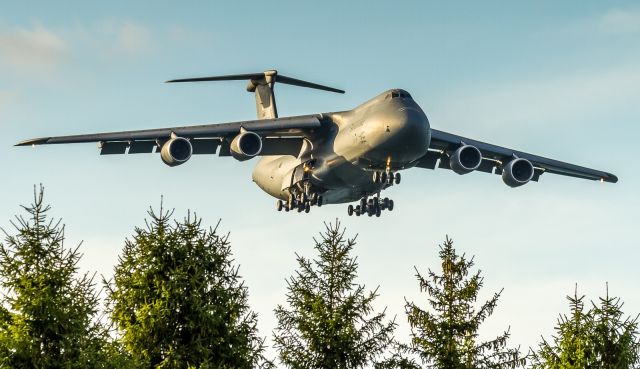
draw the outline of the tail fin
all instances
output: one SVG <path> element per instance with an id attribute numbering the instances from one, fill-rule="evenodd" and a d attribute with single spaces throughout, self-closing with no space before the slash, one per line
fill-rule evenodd
<path id="1" fill-rule="evenodd" d="M 344 93 L 345 91 L 339 89 L 279 75 L 276 70 L 268 70 L 261 73 L 241 74 L 235 75 L 217 76 L 169 80 L 167 83 L 183 82 L 220 81 L 231 80 L 249 80 L 247 87 L 247 91 L 255 93 L 257 114 L 259 119 L 264 119 L 277 118 L 277 110 L 273 88 L 276 81 L 280 83 L 322 90 L 339 93 Z"/>

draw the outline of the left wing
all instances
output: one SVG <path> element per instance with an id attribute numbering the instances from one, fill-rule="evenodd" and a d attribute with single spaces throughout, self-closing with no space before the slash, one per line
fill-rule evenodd
<path id="1" fill-rule="evenodd" d="M 89 134 L 40 138 L 27 140 L 20 142 L 15 146 L 31 146 L 47 144 L 81 143 L 94 142 L 100 143 L 101 154 L 150 153 L 154 151 L 158 152 L 161 145 L 173 136 L 185 137 L 191 141 L 193 148 L 193 154 L 214 154 L 220 146 L 220 156 L 229 156 L 229 141 L 244 129 L 257 133 L 264 137 L 264 146 L 261 155 L 298 155 L 302 142 L 302 138 L 312 130 L 321 126 L 321 122 L 318 115 L 305 115 L 301 116 L 227 123 L 155 129 Z"/>
<path id="2" fill-rule="evenodd" d="M 597 180 L 614 183 L 618 181 L 617 177 L 613 174 L 564 162 L 510 149 L 437 130 L 431 128 L 431 143 L 428 153 L 418 161 L 417 166 L 434 170 L 437 164 L 439 168 L 450 169 L 448 159 L 449 155 L 463 144 L 476 146 L 482 154 L 482 163 L 477 170 L 489 173 L 502 174 L 501 164 L 517 157 L 528 160 L 533 164 L 535 171 L 532 180 L 537 181 L 540 175 L 546 172 L 556 174 L 592 180 Z"/>

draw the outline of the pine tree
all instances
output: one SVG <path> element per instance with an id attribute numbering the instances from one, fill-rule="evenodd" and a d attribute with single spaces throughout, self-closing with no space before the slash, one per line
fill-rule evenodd
<path id="1" fill-rule="evenodd" d="M 102 351 L 106 343 L 106 330 L 98 321 L 99 302 L 92 276 L 88 274 L 79 274 L 78 265 L 81 256 L 77 248 L 68 248 L 64 246 L 65 233 L 60 221 L 47 220 L 50 207 L 43 202 L 44 189 L 41 185 L 39 192 L 34 191 L 34 203 L 23 207 L 29 217 L 17 216 L 13 224 L 18 234 L 12 235 L 3 230 L 6 239 L 0 245 L 0 286 L 3 292 L 0 311 L 0 367 L 17 368 L 97 368 L 110 366 Z"/>
<path id="2" fill-rule="evenodd" d="M 607 290 L 606 296 L 599 298 L 599 305 L 591 301 L 592 309 L 586 310 L 583 300 L 585 296 L 578 297 L 577 286 L 574 295 L 567 297 L 570 306 L 571 316 L 560 315 L 555 328 L 556 332 L 551 343 L 543 338 L 538 350 L 534 355 L 534 362 L 532 366 L 535 369 L 588 369 L 610 369 L 637 368 L 640 363 L 640 335 L 637 322 L 638 318 L 623 318 L 622 304 L 619 298 L 610 297 Z"/>
<path id="3" fill-rule="evenodd" d="M 553 337 L 553 345 L 544 339 L 540 346 L 539 351 L 534 355 L 532 368 L 537 369 L 549 368 L 550 369 L 576 369 L 591 368 L 590 364 L 594 362 L 594 349 L 590 337 L 592 328 L 591 315 L 590 311 L 585 311 L 584 302 L 584 295 L 578 296 L 576 287 L 573 296 L 566 296 L 569 303 L 571 312 L 570 317 L 562 314 L 558 319 L 557 325 L 555 328 L 557 335 Z"/>
<path id="4" fill-rule="evenodd" d="M 623 305 L 619 297 L 609 297 L 608 284 L 605 297 L 599 297 L 600 303 L 596 304 L 592 302 L 592 311 L 593 319 L 592 326 L 593 330 L 592 335 L 592 342 L 596 365 L 592 366 L 592 368 L 610 369 L 640 367 L 640 333 L 638 330 L 638 315 L 634 318 L 628 317 L 624 318 L 622 309 Z"/>
<path id="5" fill-rule="evenodd" d="M 219 236 L 216 229 L 203 229 L 200 219 L 190 214 L 180 222 L 171 222 L 172 212 L 164 212 L 161 207 L 159 215 L 149 210 L 150 221 L 145 228 L 136 228 L 133 239 L 125 242 L 124 250 L 116 266 L 113 280 L 108 283 L 108 300 L 110 315 L 119 333 L 125 348 L 143 368 L 185 368 L 189 367 L 210 368 L 247 368 L 267 364 L 262 360 L 263 342 L 257 335 L 257 315 L 248 309 L 248 289 L 243 284 L 238 273 L 238 267 L 234 266 L 228 236 Z"/>
<path id="6" fill-rule="evenodd" d="M 415 269 L 421 291 L 428 293 L 429 309 L 424 309 L 412 302 L 407 301 L 406 311 L 411 328 L 411 343 L 403 347 L 408 354 L 418 356 L 420 362 L 428 368 L 451 369 L 488 368 L 498 368 L 524 366 L 526 359 L 521 356 L 518 348 L 507 348 L 508 330 L 491 341 L 479 342 L 478 333 L 480 326 L 494 311 L 502 291 L 494 294 L 492 298 L 482 304 L 478 310 L 474 307 L 479 292 L 483 285 L 483 280 L 480 270 L 470 275 L 474 262 L 473 258 L 469 259 L 464 255 L 458 255 L 454 249 L 452 240 L 447 237 L 444 245 L 440 246 L 439 256 L 442 261 L 442 274 L 437 274 L 429 268 L 426 279 Z"/>
<path id="7" fill-rule="evenodd" d="M 314 240 L 318 258 L 311 260 L 296 254 L 299 269 L 287 282 L 287 297 L 288 307 L 278 306 L 274 312 L 278 320 L 278 325 L 274 332 L 275 347 L 283 364 L 289 368 L 324 369 L 334 369 L 361 368 L 375 363 L 390 345 L 395 325 L 394 321 L 386 321 L 385 312 L 374 312 L 373 303 L 377 295 L 377 289 L 367 293 L 364 286 L 355 283 L 358 265 L 351 253 L 355 244 L 355 238 L 346 239 L 338 221 L 334 224 L 325 225 L 326 229 L 321 235 L 321 241 Z"/>

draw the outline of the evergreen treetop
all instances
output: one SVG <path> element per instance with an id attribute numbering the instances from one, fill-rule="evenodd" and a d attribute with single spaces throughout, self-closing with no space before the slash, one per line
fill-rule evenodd
<path id="1" fill-rule="evenodd" d="M 453 246 L 453 241 L 447 237 L 445 243 L 440 247 L 439 256 L 441 260 L 442 273 L 438 274 L 429 268 L 426 278 L 416 268 L 416 276 L 419 282 L 421 292 L 426 292 L 428 296 L 428 308 L 423 308 L 412 302 L 406 301 L 406 311 L 411 328 L 411 344 L 403 346 L 403 351 L 419 357 L 421 363 L 429 368 L 463 369 L 474 368 L 498 368 L 524 366 L 525 361 L 517 348 L 508 348 L 509 329 L 490 341 L 480 341 L 478 335 L 479 327 L 494 311 L 502 291 L 496 293 L 476 310 L 475 306 L 478 294 L 483 285 L 483 278 L 480 270 L 471 273 L 475 260 L 458 254 Z"/>
<path id="2" fill-rule="evenodd" d="M 41 185 L 39 191 L 34 190 L 34 202 L 29 206 L 21 206 L 27 213 L 28 217 L 18 216 L 12 223 L 16 233 L 12 234 L 4 230 L 5 238 L 0 244 L 0 286 L 2 290 L 0 316 L 0 367 L 21 368 L 95 368 L 108 366 L 107 359 L 101 354 L 107 340 L 106 330 L 100 323 L 97 316 L 99 303 L 92 275 L 79 273 L 78 263 L 81 257 L 77 247 L 68 249 L 64 244 L 65 235 L 62 223 L 48 218 L 50 206 L 44 204 L 44 189 Z"/>
<path id="3" fill-rule="evenodd" d="M 358 263 L 351 254 L 356 243 L 354 238 L 348 239 L 344 236 L 345 231 L 337 220 L 335 224 L 326 224 L 320 240 L 314 238 L 317 255 L 315 259 L 308 259 L 296 254 L 298 269 L 287 282 L 287 307 L 281 305 L 276 308 L 275 313 L 278 320 L 278 325 L 274 332 L 275 345 L 282 363 L 289 368 L 332 368 L 361 368 L 377 362 L 379 358 L 391 344 L 395 327 L 394 321 L 386 321 L 385 312 L 374 312 L 373 302 L 378 295 L 377 290 L 367 292 L 364 286 L 356 283 Z"/>

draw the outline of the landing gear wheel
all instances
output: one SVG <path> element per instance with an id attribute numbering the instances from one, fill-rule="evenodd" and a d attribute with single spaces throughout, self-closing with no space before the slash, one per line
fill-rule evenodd
<path id="1" fill-rule="evenodd" d="M 352 216 L 354 212 L 354 208 L 353 205 L 348 205 L 347 211 L 349 216 Z"/>
<path id="2" fill-rule="evenodd" d="M 390 202 L 389 198 L 385 197 L 383 200 L 382 204 L 383 210 L 388 209 L 389 207 Z"/>
<path id="3" fill-rule="evenodd" d="M 320 207 L 322 206 L 323 202 L 323 196 L 319 195 L 317 201 L 317 206 Z"/>
<path id="4" fill-rule="evenodd" d="M 293 210 L 294 206 L 294 197 L 291 195 L 290 194 L 288 200 L 287 205 L 287 209 L 292 210 Z"/>
<path id="5" fill-rule="evenodd" d="M 309 213 L 310 211 L 310 203 L 308 202 L 306 202 L 304 209 L 305 213 Z"/>
<path id="6" fill-rule="evenodd" d="M 396 173 L 395 176 L 395 184 L 400 184 L 401 178 L 401 177 L 400 173 Z"/>
<path id="7" fill-rule="evenodd" d="M 381 215 L 381 209 L 380 207 L 376 207 L 376 209 L 375 213 L 376 217 L 380 217 Z"/>
<path id="8" fill-rule="evenodd" d="M 389 211 L 393 211 L 394 207 L 394 202 L 393 200 L 389 200 L 389 204 L 388 209 Z"/>
<path id="9" fill-rule="evenodd" d="M 360 216 L 361 214 L 361 209 L 359 205 L 358 204 L 355 208 L 355 214 L 356 216 Z"/>
<path id="10" fill-rule="evenodd" d="M 381 175 L 381 181 L 379 182 L 386 183 L 387 181 L 387 179 L 388 177 L 386 172 L 382 172 Z"/>
<path id="11" fill-rule="evenodd" d="M 376 184 L 381 182 L 381 178 L 380 173 L 381 172 L 375 171 L 373 173 L 373 182 L 376 183 Z"/>
<path id="12" fill-rule="evenodd" d="M 278 200 L 276 206 L 277 211 L 279 211 L 279 212 L 283 210 L 283 204 L 281 200 Z"/>
<path id="13" fill-rule="evenodd" d="M 366 198 L 362 198 L 360 201 L 360 208 L 363 213 L 366 211 L 367 202 Z"/>
<path id="14" fill-rule="evenodd" d="M 304 204 L 305 203 L 299 202 L 297 206 L 297 210 L 299 213 L 303 211 L 305 207 Z"/>

